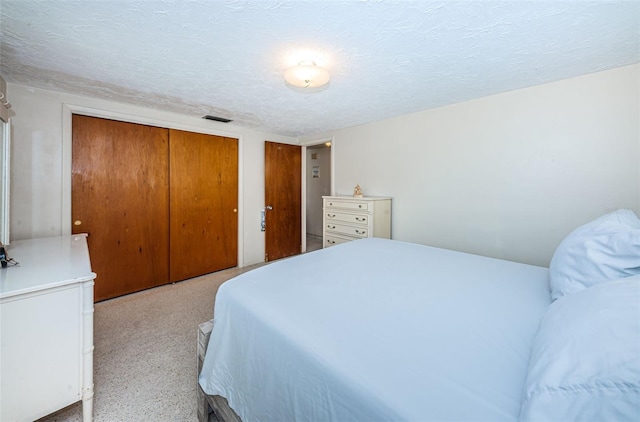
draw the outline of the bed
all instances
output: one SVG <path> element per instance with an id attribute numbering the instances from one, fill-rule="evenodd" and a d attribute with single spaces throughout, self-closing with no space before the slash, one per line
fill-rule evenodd
<path id="1" fill-rule="evenodd" d="M 507 420 L 541 420 L 585 418 L 616 416 L 616 420 L 640 417 L 640 327 L 638 306 L 640 287 L 640 249 L 631 249 L 630 259 L 637 267 L 626 265 L 622 276 L 595 285 L 564 294 L 553 284 L 558 267 L 545 268 L 386 239 L 359 240 L 276 262 L 243 274 L 221 286 L 216 297 L 213 327 L 199 377 L 200 392 L 221 418 L 248 421 Z M 633 234 L 640 248 L 640 220 Z M 596 335 L 597 341 L 593 347 L 584 342 Z M 590 362 L 585 369 L 576 355 Z M 600 306 L 605 312 L 583 309 Z M 613 334 L 607 324 L 617 326 Z"/>

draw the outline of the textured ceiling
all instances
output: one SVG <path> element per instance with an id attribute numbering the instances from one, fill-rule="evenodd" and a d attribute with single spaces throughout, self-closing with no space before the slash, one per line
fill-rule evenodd
<path id="1" fill-rule="evenodd" d="M 0 0 L 0 73 L 10 82 L 199 116 L 207 114 L 230 118 L 240 125 L 290 136 L 311 135 L 475 98 L 634 63 L 640 62 L 640 1 L 616 1 L 176 1 L 145 0 L 139 1 Z M 332 77 L 329 87 L 314 93 L 300 93 L 284 84 L 283 71 L 301 59 L 310 58 L 329 69 Z"/>

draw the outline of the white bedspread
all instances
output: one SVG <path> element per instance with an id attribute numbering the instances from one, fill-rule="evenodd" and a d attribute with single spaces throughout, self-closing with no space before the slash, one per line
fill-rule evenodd
<path id="1" fill-rule="evenodd" d="M 269 421 L 480 420 L 517 420 L 532 344 L 538 325 L 550 302 L 548 269 L 435 248 L 383 239 L 364 239 L 272 263 L 242 275 L 222 285 L 216 297 L 214 327 L 200 380 L 205 393 L 223 396 L 244 421 Z"/>

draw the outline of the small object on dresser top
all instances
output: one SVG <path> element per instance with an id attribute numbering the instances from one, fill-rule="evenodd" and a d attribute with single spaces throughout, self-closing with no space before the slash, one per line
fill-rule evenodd
<path id="1" fill-rule="evenodd" d="M 6 268 L 9 266 L 16 266 L 20 264 L 11 258 L 9 258 L 7 253 L 6 248 L 1 242 L 0 244 L 0 260 L 1 268 Z"/>
<path id="2" fill-rule="evenodd" d="M 0 242 L 0 263 L 1 268 L 6 268 L 10 266 L 19 266 L 19 263 L 13 259 L 8 256 L 6 248 L 4 244 Z"/>
<path id="3" fill-rule="evenodd" d="M 353 197 L 356 198 L 362 198 L 363 196 L 362 190 L 359 184 L 357 184 L 354 189 Z"/>

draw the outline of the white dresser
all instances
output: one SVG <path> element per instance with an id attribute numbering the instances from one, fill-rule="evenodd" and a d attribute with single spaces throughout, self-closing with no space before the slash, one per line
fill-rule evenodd
<path id="1" fill-rule="evenodd" d="M 92 420 L 93 404 L 93 286 L 96 275 L 92 272 L 85 234 L 59 237 L 16 241 L 7 247 L 7 255 L 20 265 L 0 269 L 0 420 L 4 422 L 23 421 L 32 421 L 56 411 L 78 401 L 83 400 L 83 418 L 85 422 Z"/>
<path id="2" fill-rule="evenodd" d="M 385 197 L 366 197 L 360 198 L 333 196 L 323 196 L 323 248 L 357 239 L 370 237 L 391 238 L 391 198 Z"/>

